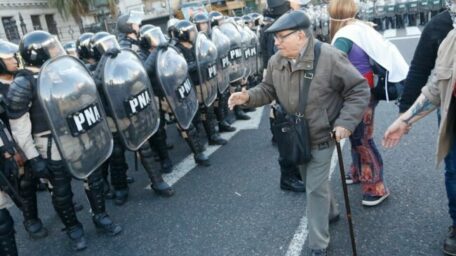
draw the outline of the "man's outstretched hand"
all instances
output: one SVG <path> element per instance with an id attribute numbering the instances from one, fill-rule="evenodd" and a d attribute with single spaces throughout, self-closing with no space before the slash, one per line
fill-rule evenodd
<path id="1" fill-rule="evenodd" d="M 232 94 L 231 95 L 228 100 L 228 105 L 231 111 L 235 106 L 239 105 L 242 105 L 248 102 L 249 100 L 249 95 L 246 89 L 244 87 L 241 92 L 236 92 Z"/>

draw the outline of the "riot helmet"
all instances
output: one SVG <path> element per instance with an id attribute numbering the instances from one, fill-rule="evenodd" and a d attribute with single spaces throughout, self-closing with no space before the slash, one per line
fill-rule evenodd
<path id="1" fill-rule="evenodd" d="M 65 51 L 60 43 L 55 36 L 45 31 L 36 30 L 38 31 L 33 31 L 25 35 L 20 42 L 19 47 L 20 53 L 25 65 L 28 66 L 40 67 L 48 60 L 62 55 L 66 55 Z"/>
<path id="2" fill-rule="evenodd" d="M 2 39 L 0 39 L 0 74 L 10 74 L 15 71 L 12 70 L 8 70 L 7 64 L 5 62 L 6 59 L 15 58 L 17 63 L 18 63 L 17 59 L 17 55 L 19 48 L 17 45 Z"/>
<path id="3" fill-rule="evenodd" d="M 117 30 L 118 32 L 128 34 L 133 33 L 138 34 L 139 32 L 139 25 L 140 25 L 144 15 L 144 13 L 139 11 L 130 11 L 130 13 L 128 14 L 121 15 L 117 20 Z"/>
<path id="4" fill-rule="evenodd" d="M 94 35 L 90 41 L 90 44 L 93 55 L 93 58 L 98 61 L 104 53 L 113 48 L 121 49 L 120 48 L 120 47 L 117 40 L 115 36 L 106 32 L 99 32 Z"/>
<path id="5" fill-rule="evenodd" d="M 290 10 L 290 4 L 288 0 L 267 0 L 267 12 L 269 15 L 270 16 L 274 18 L 278 18 L 279 17 L 285 13 Z"/>
<path id="6" fill-rule="evenodd" d="M 142 26 L 141 25 L 139 32 L 139 36 L 143 36 L 141 35 L 146 31 L 155 27 L 154 25 L 150 24 L 146 24 Z"/>
<path id="7" fill-rule="evenodd" d="M 149 49 L 158 47 L 159 45 L 167 43 L 167 41 L 162 31 L 159 27 L 153 27 L 142 33 L 140 40 L 141 42 L 141 47 L 145 49 Z"/>
<path id="8" fill-rule="evenodd" d="M 241 17 L 243 18 L 242 19 L 245 25 L 250 28 L 252 29 L 254 26 L 254 22 L 250 15 L 245 15 Z"/>
<path id="9" fill-rule="evenodd" d="M 78 56 L 81 60 L 93 58 L 93 53 L 91 47 L 90 42 L 94 35 L 94 33 L 89 33 L 82 33 L 76 42 L 76 51 Z"/>
<path id="10" fill-rule="evenodd" d="M 262 15 L 258 13 L 253 13 L 249 14 L 249 15 L 252 19 L 254 23 L 254 25 L 255 27 L 260 26 L 263 24 L 263 15 Z"/>
<path id="11" fill-rule="evenodd" d="M 217 11 L 212 11 L 208 14 L 211 23 L 211 27 L 218 26 L 220 26 L 224 18 L 223 14 Z"/>
<path id="12" fill-rule="evenodd" d="M 199 13 L 195 15 L 194 15 L 192 19 L 193 22 L 196 26 L 198 31 L 204 32 L 209 35 L 211 32 L 211 24 L 209 18 L 209 16 L 205 13 Z"/>
<path id="13" fill-rule="evenodd" d="M 63 47 L 68 55 L 75 56 L 76 58 L 76 52 L 75 41 L 71 41 L 66 43 L 63 45 Z"/>
<path id="14" fill-rule="evenodd" d="M 172 39 L 176 37 L 176 32 L 175 25 L 181 20 L 174 18 L 172 18 L 168 20 L 167 25 L 167 30 L 168 36 Z"/>
<path id="15" fill-rule="evenodd" d="M 186 20 L 180 20 L 175 26 L 175 35 L 177 39 L 181 42 L 185 42 L 192 43 L 192 45 L 195 41 L 198 33 L 195 25 L 192 23 Z"/>

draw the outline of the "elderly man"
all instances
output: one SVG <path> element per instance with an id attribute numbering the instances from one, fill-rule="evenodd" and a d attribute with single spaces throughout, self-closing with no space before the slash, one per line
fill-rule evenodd
<path id="1" fill-rule="evenodd" d="M 300 172 L 306 182 L 306 190 L 309 237 L 309 245 L 312 255 L 326 255 L 326 249 L 329 243 L 329 220 L 339 217 L 338 209 L 331 192 L 328 178 L 332 153 L 335 146 L 330 132 L 334 131 L 337 140 L 347 138 L 359 123 L 369 100 L 370 94 L 368 84 L 361 74 L 352 66 L 344 54 L 329 46 L 320 42 L 312 37 L 309 18 L 301 11 L 291 11 L 278 19 L 266 32 L 275 33 L 275 41 L 278 51 L 269 61 L 265 77 L 262 83 L 252 89 L 232 94 L 228 102 L 231 109 L 236 105 L 242 105 L 248 107 L 256 107 L 267 104 L 274 100 L 278 100 L 287 113 L 291 115 L 302 113 L 309 124 L 311 149 L 312 156 L 309 162 L 300 166 Z M 302 100 L 306 101 L 302 94 L 308 94 L 305 109 L 300 109 L 299 105 Z M 314 55 L 320 56 L 314 61 Z M 308 93 L 299 93 L 303 91 L 308 91 Z"/>

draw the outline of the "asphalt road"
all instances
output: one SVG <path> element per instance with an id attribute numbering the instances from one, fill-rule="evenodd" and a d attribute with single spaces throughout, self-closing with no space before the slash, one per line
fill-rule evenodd
<path id="1" fill-rule="evenodd" d="M 83 183 L 74 180 L 75 200 L 83 204 L 85 209 L 77 214 L 85 229 L 89 247 L 76 255 L 166 255 L 173 256 L 226 255 L 289 255 L 307 255 L 306 244 L 305 194 L 286 192 L 279 189 L 279 173 L 276 149 L 271 145 L 267 109 L 262 108 L 251 114 L 255 120 L 236 122 L 240 129 L 235 133 L 223 135 L 230 137 L 228 145 L 218 148 L 210 147 L 211 168 L 195 167 L 186 143 L 178 136 L 174 125 L 168 127 L 169 142 L 173 144 L 172 159 L 176 166 L 174 173 L 166 178 L 175 187 L 176 195 L 167 199 L 158 197 L 147 188 L 148 180 L 143 170 L 129 172 L 137 181 L 130 186 L 130 199 L 126 205 L 118 207 L 108 200 L 107 209 L 112 218 L 123 226 L 123 234 L 113 238 L 98 234 L 91 222 L 88 203 L 83 192 Z M 361 193 L 359 185 L 350 186 L 349 190 L 359 255 L 367 256 L 416 255 L 441 255 L 440 247 L 450 221 L 447 211 L 442 168 L 436 169 L 434 162 L 437 126 L 436 114 L 432 114 L 414 126 L 399 147 L 388 151 L 379 146 L 384 162 L 384 174 L 391 196 L 380 206 L 369 208 L 361 206 Z M 48 192 L 39 192 L 40 216 L 50 232 L 49 237 L 34 242 L 28 238 L 22 226 L 22 218 L 17 209 L 13 209 L 20 255 L 73 255 L 65 233 L 61 231 L 63 226 L 53 210 Z M 329 255 L 350 255 L 351 249 L 344 212 L 341 220 L 331 226 L 331 240 Z M 398 110 L 394 103 L 381 102 L 377 107 L 375 141 L 379 145 L 384 131 L 397 115 Z M 408 60 L 411 58 L 418 39 L 412 37 L 393 41 Z M 338 167 L 333 169 L 332 183 L 343 213 L 344 207 Z M 343 149 L 346 169 L 350 163 L 349 142 Z M 134 170 L 133 157 L 129 153 L 130 167 Z"/>

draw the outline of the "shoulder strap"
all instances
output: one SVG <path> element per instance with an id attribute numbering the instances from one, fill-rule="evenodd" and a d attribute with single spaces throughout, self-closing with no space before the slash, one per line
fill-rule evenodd
<path id="1" fill-rule="evenodd" d="M 316 40 L 316 42 L 314 46 L 314 54 L 313 69 L 308 71 L 305 71 L 304 78 L 303 76 L 304 80 L 303 86 L 300 87 L 300 95 L 302 95 L 302 97 L 300 97 L 300 104 L 299 108 L 302 112 L 296 114 L 303 116 L 307 102 L 308 95 L 310 87 L 319 59 L 321 51 L 322 42 Z"/>

